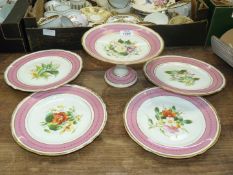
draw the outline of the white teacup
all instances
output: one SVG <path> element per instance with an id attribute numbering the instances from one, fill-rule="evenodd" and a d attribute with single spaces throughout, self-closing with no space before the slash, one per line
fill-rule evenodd
<path id="1" fill-rule="evenodd" d="M 68 27 L 74 27 L 74 25 L 72 21 L 67 17 L 66 16 L 62 16 L 61 18 L 60 16 L 61 23 L 61 27 L 65 27 L 63 28 Z"/>
<path id="2" fill-rule="evenodd" d="M 69 5 L 70 7 L 70 1 L 68 0 L 61 0 L 61 4 L 62 3 L 66 5 Z"/>
<path id="3" fill-rule="evenodd" d="M 120 13 L 130 13 L 131 9 L 130 2 L 130 0 L 107 0 L 108 4 L 109 4 L 109 8 L 113 11 Z"/>
<path id="4" fill-rule="evenodd" d="M 54 8 L 59 5 L 61 5 L 61 2 L 55 0 L 51 0 L 51 1 L 46 2 L 44 6 L 45 10 L 48 11 L 54 11 Z"/>
<path id="5" fill-rule="evenodd" d="M 127 7 L 128 6 L 130 6 L 130 0 L 108 0 L 109 5 L 113 8 L 118 9 L 123 9 Z"/>
<path id="6" fill-rule="evenodd" d="M 159 12 L 154 12 L 156 13 L 152 13 L 146 16 L 143 21 L 146 22 L 148 22 L 153 23 L 159 25 L 163 25 L 168 24 L 169 20 L 168 16 L 166 14 Z"/>
<path id="7" fill-rule="evenodd" d="M 128 7 L 120 9 L 112 8 L 111 10 L 121 14 L 130 13 L 131 9 L 131 6 L 126 6 Z"/>
<path id="8" fill-rule="evenodd" d="M 96 0 L 97 5 L 106 9 L 109 9 L 109 5 L 108 0 Z"/>
<path id="9" fill-rule="evenodd" d="M 70 0 L 70 4 L 72 9 L 77 9 L 78 10 L 84 7 L 85 7 L 86 1 L 87 0 Z"/>
<path id="10" fill-rule="evenodd" d="M 38 28 L 57 28 L 62 27 L 61 22 L 59 15 L 53 15 L 55 16 L 51 16 L 46 18 L 41 18 L 38 22 Z"/>
<path id="11" fill-rule="evenodd" d="M 65 13 L 66 12 L 72 8 L 68 5 L 63 4 L 65 5 L 61 4 L 61 5 L 59 5 L 55 7 L 54 8 L 55 11 L 61 14 Z"/>
<path id="12" fill-rule="evenodd" d="M 71 9 L 73 10 L 71 10 L 64 14 L 64 16 L 68 17 L 72 22 L 73 22 L 74 26 L 79 27 L 84 27 L 88 26 L 88 21 L 85 15 L 81 14 L 81 12 L 77 10 Z"/>

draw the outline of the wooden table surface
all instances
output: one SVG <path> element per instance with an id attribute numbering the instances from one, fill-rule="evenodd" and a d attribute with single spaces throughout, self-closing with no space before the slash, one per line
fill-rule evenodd
<path id="1" fill-rule="evenodd" d="M 132 96 L 146 88 L 154 86 L 144 78 L 141 65 L 132 66 L 137 70 L 139 79 L 136 85 L 129 88 L 119 89 L 108 86 L 104 81 L 104 71 L 112 65 L 101 62 L 94 59 L 89 56 L 83 51 L 77 51 L 82 57 L 84 61 L 84 67 L 82 73 L 70 84 L 76 84 L 90 88 L 99 94 L 103 99 L 107 106 L 108 114 L 108 121 L 102 133 L 90 144 L 82 149 L 68 155 L 56 157 L 52 157 L 40 156 L 29 152 L 23 149 L 15 143 L 11 135 L 10 124 L 11 116 L 13 111 L 16 106 L 23 98 L 27 97 L 30 93 L 15 90 L 5 84 L 3 77 L 4 71 L 9 64 L 20 56 L 24 55 L 24 53 L 0 53 L 0 120 L 0 175 L 64 175 L 72 175 L 91 174 L 96 175 L 100 174 L 107 175 L 133 175 L 140 174 L 147 175 L 151 174 L 170 175 L 233 175 L 233 69 L 219 58 L 213 54 L 211 50 L 198 47 L 191 48 L 167 48 L 161 55 L 172 54 L 194 57 L 211 64 L 220 70 L 225 75 L 227 82 L 226 87 L 219 93 L 205 97 L 217 110 L 221 121 L 222 129 L 220 137 L 217 143 L 209 150 L 203 154 L 192 158 L 179 160 L 163 158 L 146 151 L 138 145 L 129 137 L 124 128 L 122 114 L 126 104 Z"/>

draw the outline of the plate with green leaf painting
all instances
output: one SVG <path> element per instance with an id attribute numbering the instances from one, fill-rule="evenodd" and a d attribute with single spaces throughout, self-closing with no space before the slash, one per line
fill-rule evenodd
<path id="1" fill-rule="evenodd" d="M 78 150 L 90 143 L 101 133 L 105 125 L 107 118 L 106 106 L 100 97 L 95 93 L 87 88 L 75 85 L 65 85 L 61 87 L 47 91 L 33 93 L 33 94 L 23 100 L 16 108 L 12 116 L 11 129 L 13 137 L 18 144 L 27 150 L 40 155 L 56 156 L 70 153 Z"/>
<path id="2" fill-rule="evenodd" d="M 146 76 L 150 81 L 156 85 L 160 86 L 160 87 L 173 92 L 185 95 L 203 96 L 215 93 L 223 89 L 225 86 L 226 81 L 223 74 L 221 72 L 211 65 L 202 61 L 193 58 L 171 55 L 167 55 L 169 56 L 164 56 L 158 57 L 152 60 L 147 62 L 144 66 L 144 72 Z"/>
<path id="3" fill-rule="evenodd" d="M 136 95 L 130 100 L 125 109 L 124 116 L 125 128 L 132 139 L 146 150 L 161 156 L 171 158 L 189 158 L 203 153 L 211 147 L 217 142 L 220 132 L 220 124 L 216 110 L 204 99 L 200 97 L 182 95 L 166 91 L 157 87 L 144 90 Z"/>
<path id="4" fill-rule="evenodd" d="M 61 50 L 53 49 L 55 50 L 45 50 L 28 54 L 19 58 L 10 65 L 5 72 L 5 79 L 6 83 L 15 89 L 32 92 L 40 91 L 44 91 L 56 88 L 65 84 L 76 78 L 81 71 L 82 67 L 82 58 L 78 55 L 72 52 Z"/>

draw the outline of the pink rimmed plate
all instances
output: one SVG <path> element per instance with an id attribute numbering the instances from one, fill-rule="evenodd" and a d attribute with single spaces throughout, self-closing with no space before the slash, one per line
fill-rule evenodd
<path id="1" fill-rule="evenodd" d="M 158 33 L 146 27 L 139 25 L 135 24 L 117 23 L 112 24 L 104 24 L 93 28 L 86 32 L 82 38 L 82 44 L 85 50 L 92 56 L 102 61 L 108 62 L 116 64 L 121 64 L 126 65 L 140 63 L 144 62 L 160 54 L 164 48 L 164 44 L 163 40 Z"/>
<path id="2" fill-rule="evenodd" d="M 155 87 L 143 91 L 134 96 L 127 105 L 125 109 L 124 116 L 125 128 L 132 139 L 146 150 L 161 156 L 171 158 L 186 158 L 201 154 L 215 144 L 220 134 L 220 123 L 215 109 L 204 99 L 200 97 L 184 96 L 172 93 L 159 88 Z"/>
<path id="3" fill-rule="evenodd" d="M 13 137 L 18 144 L 27 150 L 40 155 L 54 156 L 67 154 L 78 150 L 90 143 L 101 133 L 105 125 L 107 118 L 106 106 L 100 97 L 90 90 L 81 86 L 71 85 L 66 85 L 53 90 L 35 93 L 24 99 L 16 108 L 12 116 L 11 129 Z"/>
<path id="4" fill-rule="evenodd" d="M 72 52 L 61 50 L 53 49 L 55 50 L 47 50 L 35 52 L 21 57 L 12 63 L 6 70 L 4 76 L 6 83 L 15 89 L 32 92 L 44 91 L 56 88 L 65 84 L 71 81 L 78 76 L 81 71 L 82 67 L 82 58 L 78 55 Z"/>
<path id="5" fill-rule="evenodd" d="M 144 72 L 147 78 L 153 83 L 167 90 L 177 93 L 185 95 L 202 96 L 212 94 L 218 92 L 224 88 L 226 83 L 224 76 L 221 72 L 211 65 L 202 61 L 192 58 L 180 56 L 170 55 L 165 56 L 161 56 L 147 62 L 144 66 Z"/>

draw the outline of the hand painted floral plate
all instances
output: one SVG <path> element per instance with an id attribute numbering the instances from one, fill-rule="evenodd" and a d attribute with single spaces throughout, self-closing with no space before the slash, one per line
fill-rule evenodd
<path id="1" fill-rule="evenodd" d="M 140 63 L 144 62 L 156 56 L 162 52 L 164 45 L 163 41 L 159 34 L 148 28 L 140 25 L 135 24 L 117 23 L 107 24 L 100 25 L 91 29 L 85 33 L 82 39 L 82 43 L 84 48 L 89 54 L 98 59 L 107 62 L 126 65 Z"/>
<path id="2" fill-rule="evenodd" d="M 156 87 L 154 88 L 148 89 L 141 92 L 134 96 L 127 105 L 124 114 L 125 128 L 132 139 L 146 150 L 161 156 L 171 158 L 186 158 L 201 154 L 215 144 L 220 134 L 220 123 L 216 111 L 207 101 L 200 97 L 178 95 Z"/>
<path id="3" fill-rule="evenodd" d="M 18 90 L 33 92 L 40 91 L 44 91 L 56 88 L 65 84 L 77 77 L 81 71 L 82 67 L 82 58 L 78 55 L 74 53 L 68 51 L 62 50 L 46 50 L 42 51 L 36 52 L 21 57 L 15 61 L 9 66 L 5 72 L 5 80 L 7 84 Z"/>
<path id="4" fill-rule="evenodd" d="M 206 63 L 196 59 L 180 56 L 169 55 L 167 56 L 162 56 L 148 62 L 144 66 L 144 72 L 147 78 L 153 83 L 167 90 L 177 93 L 185 95 L 203 96 L 215 93 L 221 90 L 225 87 L 225 79 L 222 73 L 214 67 Z"/>
<path id="5" fill-rule="evenodd" d="M 137 11 L 145 13 L 151 13 L 167 10 L 167 8 L 171 5 L 175 3 L 175 1 L 173 0 L 133 0 L 132 3 L 132 8 L 133 8 Z"/>
<path id="6" fill-rule="evenodd" d="M 26 98 L 18 105 L 13 114 L 11 125 L 12 134 L 16 142 L 21 146 L 27 150 L 42 155 L 54 156 L 67 154 L 80 149 L 90 143 L 100 134 L 104 127 L 107 119 L 106 107 L 102 99 L 89 89 L 80 86 L 70 85 L 66 85 L 53 90 L 42 92 L 37 92 Z"/>
<path id="7" fill-rule="evenodd" d="M 106 23 L 131 23 L 136 24 L 142 21 L 139 16 L 131 14 L 116 14 L 118 15 L 111 16 L 107 19 Z"/>

